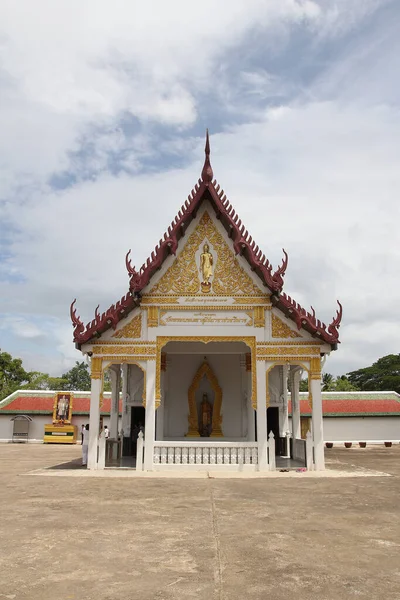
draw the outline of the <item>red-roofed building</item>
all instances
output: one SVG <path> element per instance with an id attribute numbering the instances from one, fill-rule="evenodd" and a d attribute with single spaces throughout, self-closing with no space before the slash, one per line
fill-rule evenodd
<path id="1" fill-rule="evenodd" d="M 30 390 L 18 390 L 0 402 L 0 442 L 11 441 L 13 429 L 13 423 L 12 418 L 19 415 L 26 415 L 32 418 L 29 427 L 29 441 L 43 442 L 44 430 L 45 424 L 51 424 L 52 422 L 54 400 L 56 391 Z M 89 422 L 90 402 L 90 392 L 78 392 L 73 392 L 72 419 L 72 425 L 76 425 L 80 434 L 81 426 Z M 101 414 L 105 425 L 109 426 L 109 422 L 111 399 L 111 392 L 104 392 L 101 408 Z M 120 401 L 120 412 L 122 409 L 122 401 Z M 80 435 L 78 435 L 78 440 L 81 441 Z"/>

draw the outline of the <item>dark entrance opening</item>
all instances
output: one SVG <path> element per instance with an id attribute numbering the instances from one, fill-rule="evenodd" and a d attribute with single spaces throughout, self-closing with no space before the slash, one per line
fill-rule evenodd
<path id="1" fill-rule="evenodd" d="M 279 407 L 267 407 L 267 432 L 268 436 L 272 430 L 275 440 L 275 451 L 276 455 L 281 455 L 280 449 L 279 426 Z"/>
<path id="2" fill-rule="evenodd" d="M 136 456 L 137 442 L 138 435 L 140 431 L 144 432 L 145 418 L 145 408 L 142 406 L 135 406 L 131 408 L 131 456 Z"/>

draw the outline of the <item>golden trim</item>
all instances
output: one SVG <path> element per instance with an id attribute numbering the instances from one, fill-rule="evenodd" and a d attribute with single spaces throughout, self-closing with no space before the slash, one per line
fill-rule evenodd
<path id="1" fill-rule="evenodd" d="M 236 297 L 233 295 L 234 300 L 235 304 L 241 304 L 241 303 L 254 305 L 257 304 L 264 305 L 265 309 L 272 308 L 272 304 L 270 302 L 270 297 L 269 295 L 261 296 L 250 296 Z"/>
<path id="2" fill-rule="evenodd" d="M 187 312 L 196 311 L 231 311 L 242 312 L 248 310 L 253 310 L 254 306 L 250 304 L 248 305 L 210 305 L 206 304 L 202 305 L 186 305 L 178 304 L 180 305 L 163 306 L 160 310 L 164 315 L 166 311 L 167 312 L 174 311 L 189 311 Z M 256 308 L 267 309 L 261 306 Z"/>
<path id="3" fill-rule="evenodd" d="M 311 357 L 310 364 L 310 375 L 309 379 L 312 380 L 320 380 L 321 378 L 321 360 L 319 355 L 318 357 L 312 358 Z"/>
<path id="4" fill-rule="evenodd" d="M 157 306 L 152 306 L 152 305 L 147 307 L 147 326 L 150 327 L 157 327 L 159 323 L 159 310 Z"/>
<path id="5" fill-rule="evenodd" d="M 207 376 L 215 395 L 214 400 L 211 437 L 223 437 L 222 428 L 221 430 L 222 420 L 221 412 L 222 402 L 222 390 L 218 383 L 217 378 L 210 365 L 205 360 L 196 373 L 189 388 L 188 393 L 189 412 L 188 419 L 188 432 L 185 437 L 200 437 L 198 427 L 198 417 L 195 394 L 203 376 Z"/>
<path id="6" fill-rule="evenodd" d="M 91 360 L 91 379 L 101 379 L 102 373 L 102 358 L 96 357 L 92 357 Z"/>
<path id="7" fill-rule="evenodd" d="M 306 356 L 313 357 L 321 352 L 319 347 L 288 346 L 290 347 L 282 346 L 272 346 L 267 345 L 263 346 L 257 346 L 257 360 L 263 360 L 267 357 L 296 356 Z"/>
<path id="8" fill-rule="evenodd" d="M 207 300 L 210 298 L 214 298 L 233 299 L 234 303 L 239 304 L 250 304 L 252 307 L 257 304 L 263 305 L 267 308 L 273 306 L 270 302 L 270 297 L 267 293 L 265 296 L 259 294 L 257 295 L 246 294 L 246 295 L 232 293 L 232 294 L 217 293 L 217 294 L 210 292 L 206 298 L 194 295 L 176 294 L 158 294 L 144 295 L 141 300 L 141 306 L 145 307 L 149 305 L 179 304 L 179 306 L 190 306 L 190 303 L 185 305 L 178 302 L 181 300 L 188 302 L 190 300 Z"/>
<path id="9" fill-rule="evenodd" d="M 256 306 L 254 309 L 254 326 L 257 327 L 265 327 L 265 308 L 262 306 Z"/>
<path id="10" fill-rule="evenodd" d="M 158 296 L 154 295 L 156 296 L 143 296 L 140 303 L 142 307 L 146 307 L 147 305 L 160 304 L 160 305 L 167 304 L 173 304 L 178 303 L 180 296 L 176 296 L 172 295 L 168 296 Z"/>
<path id="11" fill-rule="evenodd" d="M 278 347 L 301 346 L 313 346 L 320 349 L 321 344 L 315 341 L 304 340 L 300 341 L 267 341 L 269 342 L 261 341 L 257 341 L 257 346 L 265 346 L 265 345 Z"/>
<path id="12" fill-rule="evenodd" d="M 140 361 L 147 362 L 145 361 L 155 360 L 155 356 L 150 357 L 148 356 L 142 356 L 138 355 L 133 357 L 125 356 L 118 356 L 118 357 L 109 355 L 111 356 L 104 356 L 102 357 L 104 361 L 110 361 L 112 365 L 113 364 L 124 363 L 132 364 L 136 364 L 136 361 Z M 119 362 L 114 362 L 117 361 Z"/>
<path id="13" fill-rule="evenodd" d="M 194 342 L 200 342 L 206 344 L 210 342 L 243 342 L 250 348 L 251 354 L 252 376 L 252 400 L 253 406 L 256 404 L 257 392 L 256 358 L 256 338 L 252 336 L 172 336 L 157 336 L 156 345 L 156 372 L 155 399 L 161 401 L 161 350 L 169 341 Z"/>
<path id="14" fill-rule="evenodd" d="M 271 326 L 272 332 L 272 337 L 277 338 L 285 339 L 286 338 L 301 338 L 302 336 L 298 333 L 292 329 L 284 322 L 272 311 L 272 322 Z"/>
<path id="15" fill-rule="evenodd" d="M 156 351 L 156 345 L 151 342 L 146 342 L 142 345 L 133 344 L 115 345 L 109 345 L 97 346 L 93 348 L 93 353 L 97 355 L 105 354 L 124 355 L 139 355 L 137 354 L 146 355 L 151 357 L 155 357 Z"/>
<path id="16" fill-rule="evenodd" d="M 113 334 L 112 338 L 141 338 L 142 321 L 142 317 L 141 313 L 131 319 L 131 321 L 124 326 L 124 327 L 117 331 Z"/>
<path id="17" fill-rule="evenodd" d="M 108 340 L 100 340 L 93 342 L 94 347 L 103 346 L 111 346 L 109 345 L 116 346 L 130 346 L 132 345 L 137 346 L 142 345 L 142 346 L 151 344 L 155 344 L 156 343 L 152 341 L 140 340 L 135 340 L 133 344 L 131 340 L 115 340 L 112 339 Z"/>

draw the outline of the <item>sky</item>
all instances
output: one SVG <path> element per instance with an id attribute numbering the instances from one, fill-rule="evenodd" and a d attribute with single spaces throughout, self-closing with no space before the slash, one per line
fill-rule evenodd
<path id="1" fill-rule="evenodd" d="M 383 355 L 399 352 L 400 258 L 398 227 L 400 220 L 400 69 L 399 2 L 384 0 L 205 0 L 199 3 L 176 0 L 161 1 L 49 0 L 2 0 L 0 12 L 0 349 L 22 358 L 26 369 L 60 375 L 82 357 L 73 345 L 69 306 L 74 297 L 83 322 L 91 320 L 98 303 L 102 312 L 129 290 L 124 258 L 131 247 L 133 263 L 139 267 L 153 249 L 199 177 L 203 163 L 205 128 L 210 128 L 213 173 L 253 237 L 274 265 L 280 263 L 283 247 L 290 255 L 284 290 L 308 309 L 313 304 L 319 317 L 328 324 L 335 314 L 337 297 L 344 306 L 340 348 L 329 356 L 325 369 L 336 375 L 369 365 Z"/>

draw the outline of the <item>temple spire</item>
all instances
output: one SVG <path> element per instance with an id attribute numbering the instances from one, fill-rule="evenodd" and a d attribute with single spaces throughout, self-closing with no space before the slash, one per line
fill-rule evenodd
<path id="1" fill-rule="evenodd" d="M 213 176 L 213 171 L 210 162 L 210 152 L 209 133 L 207 128 L 206 133 L 205 158 L 205 160 L 201 176 L 203 182 L 207 185 L 212 182 Z"/>

